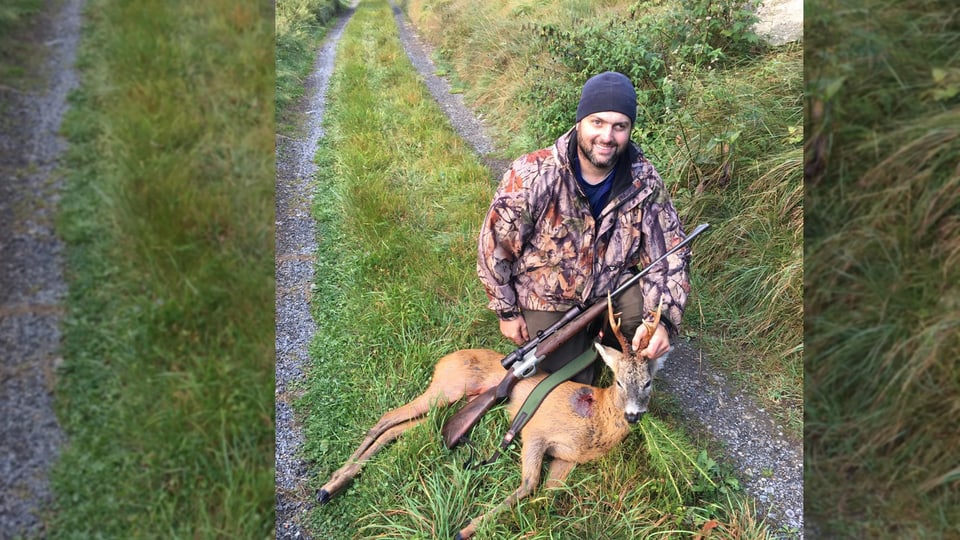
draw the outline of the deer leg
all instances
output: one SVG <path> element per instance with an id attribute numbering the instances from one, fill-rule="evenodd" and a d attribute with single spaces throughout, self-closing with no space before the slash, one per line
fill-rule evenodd
<path id="1" fill-rule="evenodd" d="M 405 431 L 425 421 L 427 419 L 422 416 L 394 426 L 381 434 L 372 444 L 368 444 L 365 451 L 361 454 L 353 456 L 339 469 L 333 473 L 328 481 L 318 492 L 318 500 L 321 504 L 325 504 L 345 487 L 358 474 L 365 463 L 384 446 L 396 439 Z"/>
<path id="2" fill-rule="evenodd" d="M 566 478 L 576 465 L 576 462 L 554 458 L 550 463 L 548 470 L 547 478 L 545 482 L 545 489 L 554 488 L 562 485 Z"/>
<path id="3" fill-rule="evenodd" d="M 334 473 L 318 493 L 319 502 L 326 503 L 358 474 L 364 463 L 385 445 L 399 437 L 403 432 L 425 420 L 424 416 L 432 405 L 445 406 L 461 397 L 464 392 L 457 392 L 454 386 L 448 384 L 446 388 L 435 379 L 425 392 L 407 404 L 386 413 L 380 419 L 368 432 L 363 441 L 342 467 Z"/>
<path id="4" fill-rule="evenodd" d="M 368 432 L 364 440 L 349 459 L 358 460 L 360 456 L 367 453 L 369 447 L 375 443 L 387 431 L 410 420 L 421 417 L 429 411 L 430 406 L 434 403 L 438 406 L 447 406 L 450 402 L 443 393 L 430 392 L 431 388 L 424 393 L 405 405 L 384 414 L 381 418 Z M 395 435 L 391 440 L 396 439 Z"/>
<path id="5" fill-rule="evenodd" d="M 430 385 L 423 393 L 405 405 L 384 414 L 381 418 L 368 432 L 366 437 L 350 459 L 355 460 L 387 430 L 394 426 L 426 414 L 431 406 L 444 407 L 468 395 L 473 397 L 487 388 L 478 386 L 478 382 L 470 377 L 466 366 L 455 353 L 443 358 L 437 364 Z"/>
<path id="6" fill-rule="evenodd" d="M 425 420 L 424 416 L 429 409 L 433 397 L 425 393 L 407 404 L 384 414 L 381 418 L 368 432 L 364 440 L 341 468 L 332 474 L 329 480 L 318 492 L 318 500 L 322 503 L 326 503 L 358 474 L 364 463 L 385 445 L 399 437 L 406 430 L 417 425 Z M 436 402 L 440 405 L 444 405 L 442 397 Z"/>
<path id="7" fill-rule="evenodd" d="M 533 492 L 540 480 L 541 468 L 544 453 L 544 449 L 538 445 L 524 443 L 521 453 L 522 471 L 522 478 L 520 487 L 496 507 L 484 514 L 474 519 L 455 536 L 455 540 L 465 540 L 473 536 L 478 526 L 483 522 L 498 513 L 513 506 L 516 502 Z"/>

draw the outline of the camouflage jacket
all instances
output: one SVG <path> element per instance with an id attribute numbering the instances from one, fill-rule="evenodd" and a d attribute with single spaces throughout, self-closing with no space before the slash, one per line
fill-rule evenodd
<path id="1" fill-rule="evenodd" d="M 575 127 L 557 140 L 554 146 L 533 152 L 517 159 L 503 176 L 481 228 L 478 250 L 478 273 L 490 300 L 489 306 L 502 319 L 513 317 L 519 310 L 564 311 L 579 303 L 588 304 L 603 296 L 658 257 L 685 237 L 677 214 L 662 180 L 638 146 L 631 142 L 619 161 L 608 203 L 595 221 L 588 200 L 577 183 L 571 163 L 576 151 Z M 684 248 L 641 280 L 645 309 L 655 309 L 662 295 L 665 325 L 672 335 L 678 332 L 689 289 L 689 248 Z"/>

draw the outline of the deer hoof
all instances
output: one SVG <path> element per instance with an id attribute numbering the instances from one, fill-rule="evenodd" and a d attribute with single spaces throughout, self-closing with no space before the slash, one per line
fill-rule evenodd
<path id="1" fill-rule="evenodd" d="M 330 494 L 326 489 L 322 489 L 318 491 L 317 499 L 320 504 L 325 504 L 329 502 L 331 498 Z"/>
<path id="2" fill-rule="evenodd" d="M 463 534 L 463 532 L 470 527 L 470 522 L 474 520 L 468 519 L 466 523 L 463 524 L 463 529 L 457 530 L 457 535 L 453 537 L 453 540 L 466 540 L 472 536 L 473 536 L 473 532 L 468 530 L 467 534 Z"/>
<path id="3" fill-rule="evenodd" d="M 465 536 L 464 537 L 463 530 L 457 532 L 455 536 L 454 540 L 465 540 L 471 537 L 473 533 L 469 533 Z M 472 520 L 466 520 L 468 521 L 464 524 L 464 528 L 470 527 L 469 526 Z"/>

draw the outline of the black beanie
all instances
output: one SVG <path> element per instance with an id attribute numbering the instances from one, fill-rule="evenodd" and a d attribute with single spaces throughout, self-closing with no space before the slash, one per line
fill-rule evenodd
<path id="1" fill-rule="evenodd" d="M 621 73 L 608 71 L 591 77 L 584 85 L 582 91 L 576 114 L 576 123 L 592 113 L 611 111 L 622 113 L 628 116 L 634 125 L 636 119 L 637 101 L 636 92 L 630 80 Z"/>

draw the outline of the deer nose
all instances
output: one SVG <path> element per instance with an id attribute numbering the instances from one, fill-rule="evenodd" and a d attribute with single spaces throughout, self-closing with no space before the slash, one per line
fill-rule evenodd
<path id="1" fill-rule="evenodd" d="M 628 423 L 633 424 L 637 422 L 642 418 L 643 414 L 641 411 L 641 413 L 627 412 L 625 414 L 625 418 Z"/>

